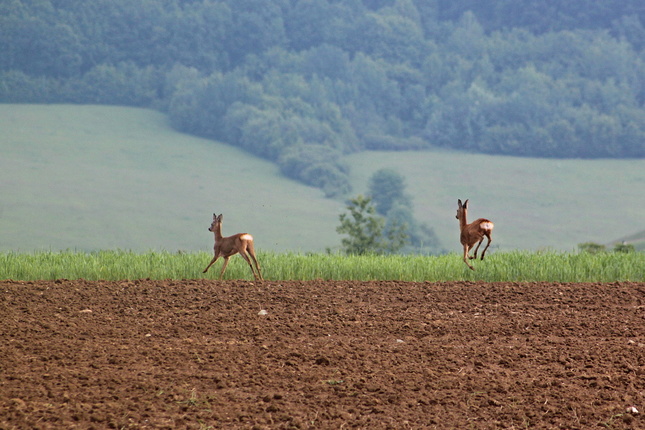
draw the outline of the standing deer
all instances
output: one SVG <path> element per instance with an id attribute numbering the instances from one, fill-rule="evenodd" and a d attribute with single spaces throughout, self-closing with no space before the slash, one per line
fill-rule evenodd
<path id="1" fill-rule="evenodd" d="M 214 254 L 213 258 L 203 272 L 206 273 L 211 266 L 216 262 L 219 257 L 224 257 L 224 262 L 220 274 L 221 280 L 228 264 L 230 257 L 238 253 L 245 259 L 252 271 L 255 280 L 263 280 L 258 262 L 255 255 L 253 237 L 247 233 L 240 233 L 227 237 L 222 237 L 221 229 L 223 214 L 217 215 L 213 213 L 213 220 L 211 225 L 208 230 L 214 233 L 215 237 Z M 257 270 L 257 276 L 251 263 L 252 258 Z"/>
<path id="2" fill-rule="evenodd" d="M 468 259 L 476 259 L 478 250 L 484 239 L 484 237 L 488 237 L 488 242 L 481 255 L 481 260 L 483 260 L 486 252 L 492 240 L 491 235 L 494 225 L 489 219 L 480 218 L 467 225 L 467 220 L 468 198 L 463 204 L 459 198 L 456 218 L 459 220 L 460 229 L 461 233 L 460 240 L 463 247 L 463 261 L 471 270 L 475 270 L 473 266 L 468 262 Z M 477 246 L 472 257 L 468 255 L 469 251 L 477 241 Z"/>

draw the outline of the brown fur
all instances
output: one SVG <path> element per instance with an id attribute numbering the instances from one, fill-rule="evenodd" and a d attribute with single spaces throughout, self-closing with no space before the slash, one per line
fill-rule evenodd
<path id="1" fill-rule="evenodd" d="M 227 237 L 222 237 L 221 229 L 223 214 L 219 215 L 213 214 L 213 221 L 208 230 L 214 233 L 215 237 L 214 254 L 213 258 L 203 272 L 206 273 L 211 266 L 216 262 L 219 257 L 224 257 L 224 262 L 220 274 L 221 280 L 228 264 L 230 257 L 238 253 L 245 259 L 251 269 L 253 275 L 256 280 L 263 280 L 258 262 L 256 258 L 254 247 L 253 238 L 249 233 L 240 233 Z M 257 276 L 250 261 L 252 260 L 257 270 Z"/>
<path id="2" fill-rule="evenodd" d="M 469 224 L 467 222 L 467 211 L 468 199 L 463 204 L 459 198 L 456 218 L 459 220 L 460 229 L 461 233 L 460 240 L 463 247 L 463 261 L 471 270 L 475 270 L 473 266 L 468 262 L 468 259 L 476 259 L 478 250 L 485 237 L 489 239 L 481 255 L 481 260 L 483 260 L 487 249 L 492 241 L 491 235 L 494 225 L 490 220 L 484 218 L 480 218 Z M 475 244 L 477 242 L 477 246 L 472 257 L 468 255 L 469 251 Z"/>

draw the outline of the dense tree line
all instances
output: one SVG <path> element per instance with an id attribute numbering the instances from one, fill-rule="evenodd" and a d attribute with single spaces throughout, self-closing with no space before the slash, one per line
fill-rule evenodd
<path id="1" fill-rule="evenodd" d="M 324 189 L 329 196 L 349 192 L 343 154 L 366 149 L 415 150 L 435 145 L 487 153 L 548 157 L 645 157 L 645 13 L 641 0 L 519 1 L 438 0 L 64 0 L 3 0 L 0 5 L 0 102 L 58 102 L 114 104 L 149 107 L 167 112 L 176 129 L 227 142 L 278 163 L 285 175 Z"/>

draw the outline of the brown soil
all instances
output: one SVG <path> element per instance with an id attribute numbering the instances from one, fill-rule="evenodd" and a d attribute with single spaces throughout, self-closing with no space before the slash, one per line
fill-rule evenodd
<path id="1" fill-rule="evenodd" d="M 645 283 L 600 284 L 339 282 L 158 281 L 93 282 L 64 280 L 52 282 L 0 282 L 0 429 L 209 429 L 288 429 L 409 429 L 534 429 L 645 428 Z"/>

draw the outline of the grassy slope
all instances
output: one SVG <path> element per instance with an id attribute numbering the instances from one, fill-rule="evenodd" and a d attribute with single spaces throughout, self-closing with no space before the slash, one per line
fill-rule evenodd
<path id="1" fill-rule="evenodd" d="M 175 132 L 167 124 L 164 116 L 154 111 L 119 107 L 52 105 L 0 105 L 0 250 L 66 249 L 209 250 L 213 239 L 207 229 L 214 211 L 225 213 L 224 235 L 247 230 L 255 235 L 258 249 L 305 251 L 319 251 L 339 245 L 340 237 L 335 231 L 344 204 L 324 198 L 320 191 L 283 178 L 275 166 L 229 146 Z M 496 224 L 493 243 L 503 249 L 548 249 L 573 250 L 579 242 L 607 243 L 645 229 L 645 160 L 542 160 L 434 151 L 430 152 L 366 152 L 346 157 L 352 165 L 353 195 L 366 191 L 368 178 L 381 166 L 395 169 L 405 176 L 418 219 L 432 226 L 447 249 L 458 251 L 458 226 L 454 218 L 457 198 L 471 198 L 470 219 L 489 216 Z"/>
<path id="2" fill-rule="evenodd" d="M 229 146 L 175 132 L 170 128 L 162 114 L 149 110 L 106 106 L 32 105 L 0 105 L 0 251 L 13 250 L 61 249 L 208 250 L 212 248 L 212 234 L 207 231 L 213 212 L 224 213 L 224 235 L 245 231 L 255 234 L 257 249 L 308 251 L 318 251 L 340 244 L 335 229 L 343 204 L 325 198 L 320 191 L 284 178 L 273 164 L 256 158 Z"/>
<path id="3" fill-rule="evenodd" d="M 354 154 L 347 159 L 352 165 L 353 183 L 356 190 L 365 190 L 369 178 L 377 168 L 385 167 L 394 169 L 406 177 L 409 192 L 412 196 L 417 218 L 433 227 L 445 246 L 452 250 L 458 250 L 458 225 L 455 216 L 458 198 L 470 200 L 469 221 L 485 216 L 495 222 L 494 244 L 503 249 L 535 249 L 550 248 L 568 251 L 576 249 L 578 243 L 590 241 L 605 243 L 642 230 L 645 226 L 645 160 L 568 160 L 536 159 L 461 153 L 445 151 L 433 151 L 424 153 L 402 152 L 375 152 Z"/>

